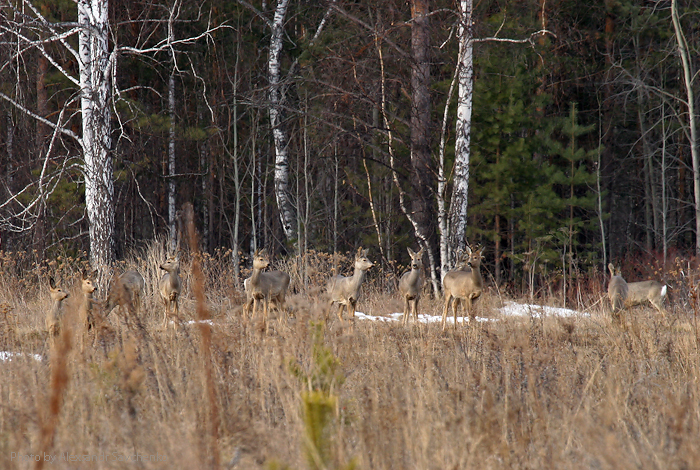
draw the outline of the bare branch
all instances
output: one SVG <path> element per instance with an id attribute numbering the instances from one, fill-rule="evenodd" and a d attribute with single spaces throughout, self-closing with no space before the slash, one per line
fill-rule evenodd
<path id="1" fill-rule="evenodd" d="M 71 131 L 67 129 L 61 127 L 55 123 L 43 117 L 38 115 L 19 103 L 14 100 L 3 92 L 0 92 L 0 98 L 3 98 L 14 106 L 19 110 L 53 129 L 57 129 L 61 133 L 74 139 L 82 146 L 82 139 L 78 135 Z M 72 99 L 66 104 L 72 103 L 74 101 Z"/>
<path id="2" fill-rule="evenodd" d="M 248 2 L 244 0 L 238 0 L 240 4 L 246 7 L 247 8 L 266 23 L 268 27 L 272 29 L 273 25 L 271 21 L 262 14 L 264 13 L 261 12 L 256 8 Z"/>
<path id="3" fill-rule="evenodd" d="M 368 24 L 356 17 L 347 12 L 341 8 L 334 2 L 331 5 L 332 8 L 343 16 L 361 26 L 372 33 L 374 35 L 378 35 L 376 28 Z M 410 55 L 402 49 L 402 48 L 382 34 L 382 37 L 378 39 L 386 43 L 396 50 L 399 54 L 405 58 L 410 58 Z"/>
<path id="4" fill-rule="evenodd" d="M 497 37 L 492 37 L 473 39 L 473 43 L 492 42 L 501 42 L 521 44 L 524 43 L 533 43 L 535 37 L 548 34 L 556 38 L 556 34 L 548 30 L 544 29 L 532 33 L 528 38 L 522 39 L 501 38 Z"/>
<path id="5" fill-rule="evenodd" d="M 147 48 L 139 48 L 128 46 L 119 46 L 116 51 L 136 55 L 148 54 L 166 51 L 176 45 L 185 45 L 194 43 L 203 38 L 209 38 L 213 32 L 222 29 L 232 29 L 232 27 L 228 25 L 223 24 L 207 30 L 193 37 L 170 41 L 167 38 L 160 41 L 154 46 Z"/>

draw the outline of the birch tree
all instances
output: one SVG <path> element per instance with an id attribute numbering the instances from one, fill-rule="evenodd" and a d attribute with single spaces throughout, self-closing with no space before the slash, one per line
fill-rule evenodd
<path id="1" fill-rule="evenodd" d="M 273 19 L 269 20 L 264 14 L 245 0 L 239 0 L 240 3 L 253 12 L 266 23 L 271 31 L 268 60 L 268 111 L 275 149 L 274 190 L 283 230 L 288 241 L 297 238 L 298 221 L 296 208 L 289 188 L 289 140 L 284 121 L 283 112 L 286 100 L 281 67 L 281 54 L 283 49 L 284 29 L 290 0 L 278 0 L 274 10 Z M 331 0 L 322 18 L 310 43 L 311 45 L 317 40 L 327 23 L 331 12 L 336 2 Z M 289 74 L 293 73 L 297 65 L 297 60 L 290 68 Z"/>
<path id="2" fill-rule="evenodd" d="M 438 171 L 438 223 L 440 230 L 441 273 L 443 277 L 453 266 L 458 252 L 466 247 L 467 212 L 470 169 L 470 155 L 474 84 L 474 43 L 486 42 L 528 43 L 532 46 L 534 37 L 552 33 L 545 28 L 544 9 L 542 13 L 542 29 L 531 34 L 528 38 L 522 39 L 502 38 L 498 36 L 499 29 L 495 36 L 484 38 L 474 38 L 473 0 L 461 0 L 459 4 L 457 36 L 458 44 L 458 58 L 444 113 Z M 447 182 L 444 165 L 444 138 L 448 115 L 448 109 L 456 83 L 457 93 L 457 107 L 455 145 L 455 158 L 453 170 L 453 181 L 449 209 L 445 209 Z"/>
<path id="3" fill-rule="evenodd" d="M 289 164 L 288 137 L 284 126 L 282 114 L 284 96 L 281 90 L 281 70 L 280 57 L 283 44 L 284 24 L 290 0 L 278 0 L 273 19 L 270 25 L 271 31 L 270 46 L 268 63 L 269 97 L 269 114 L 275 149 L 274 189 L 283 229 L 287 240 L 296 239 L 296 230 L 297 224 L 295 208 L 290 198 L 289 187 Z"/>
<path id="4" fill-rule="evenodd" d="M 25 55 L 34 50 L 47 60 L 52 68 L 65 77 L 78 91 L 75 96 L 65 101 L 60 110 L 50 119 L 37 113 L 30 104 L 2 92 L 0 97 L 22 112 L 48 127 L 52 134 L 38 181 L 14 193 L 0 206 L 19 205 L 21 209 L 1 222 L 5 225 L 13 225 L 12 219 L 21 220 L 12 230 L 24 230 L 35 221 L 51 189 L 48 184 L 55 184 L 56 178 L 47 178 L 48 158 L 60 136 L 67 137 L 77 143 L 80 154 L 77 159 L 84 178 L 86 211 L 89 225 L 90 260 L 93 267 L 99 269 L 101 277 L 114 258 L 114 236 L 115 223 L 112 124 L 114 99 L 119 93 L 115 86 L 117 58 L 120 54 L 155 55 L 164 51 L 171 52 L 177 46 L 198 41 L 223 25 L 208 27 L 200 34 L 177 40 L 170 34 L 155 44 L 138 44 L 134 46 L 119 46 L 111 32 L 108 14 L 109 0 L 76 0 L 77 22 L 50 22 L 30 0 L 15 2 L 0 0 L 4 21 L 0 26 L 0 33 L 15 42 L 14 60 L 26 60 Z M 77 63 L 77 75 L 65 66 L 55 51 L 59 48 Z M 81 133 L 74 132 L 70 119 L 79 119 Z M 35 194 L 29 203 L 23 202 L 31 191 Z M 68 155 L 64 162 L 74 161 L 74 156 Z M 168 21 L 171 26 L 174 19 L 173 10 Z M 72 46 L 77 35 L 77 50 Z M 81 112 L 72 114 L 77 105 Z"/>
<path id="5" fill-rule="evenodd" d="M 114 187 L 112 155 L 111 122 L 112 110 L 111 106 L 112 88 L 115 55 L 109 50 L 108 0 L 78 0 L 80 98 L 82 114 L 82 145 L 84 162 L 86 207 L 89 220 L 91 265 L 95 268 L 101 269 L 112 264 L 114 253 Z"/>
<path id="6" fill-rule="evenodd" d="M 447 216 L 449 225 L 442 223 L 448 233 L 441 233 L 442 276 L 453 266 L 456 252 L 464 249 L 466 245 L 467 209 L 469 178 L 471 121 L 472 117 L 473 75 L 473 24 L 472 17 L 473 5 L 472 0 L 461 0 L 459 6 L 459 21 L 457 38 L 459 46 L 459 51 L 456 74 L 458 86 L 455 155 L 453 186 L 449 209 Z"/>
<path id="7" fill-rule="evenodd" d="M 33 3 L 26 0 L 16 4 L 7 2 L 2 7 L 7 12 L 11 12 L 2 28 L 4 34 L 10 36 L 20 44 L 17 54 L 21 54 L 28 50 L 35 50 L 79 89 L 77 97 L 81 113 L 81 135 L 76 134 L 67 125 L 69 107 L 75 104 L 75 99 L 66 103 L 54 122 L 38 114 L 25 104 L 1 92 L 0 97 L 53 130 L 54 136 L 61 134 L 69 137 L 78 143 L 82 156 L 81 170 L 84 176 L 86 210 L 89 222 L 90 260 L 93 267 L 101 269 L 112 263 L 114 252 L 114 196 L 111 127 L 112 108 L 111 103 L 113 77 L 115 66 L 115 50 L 110 50 L 109 39 L 108 0 L 77 0 L 77 23 L 50 23 Z M 70 73 L 49 51 L 47 45 L 57 44 L 64 48 L 75 60 L 78 65 L 78 77 Z M 28 206 L 39 210 L 45 198 L 43 183 L 40 178 L 37 196 Z M 78 35 L 78 49 L 73 48 L 68 38 Z M 16 193 L 9 200 L 16 200 Z"/>

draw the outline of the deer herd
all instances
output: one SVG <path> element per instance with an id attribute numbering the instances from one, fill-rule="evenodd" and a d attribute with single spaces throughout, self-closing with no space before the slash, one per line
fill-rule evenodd
<path id="1" fill-rule="evenodd" d="M 271 260 L 265 249 L 255 251 L 252 261 L 252 275 L 244 281 L 245 302 L 242 307 L 243 318 L 247 321 L 262 309 L 262 324 L 267 325 L 269 309 L 274 308 L 285 318 L 286 298 L 291 279 L 287 273 L 277 270 L 266 271 Z M 470 319 L 475 319 L 474 303 L 482 294 L 483 282 L 480 270 L 483 248 L 473 250 L 468 245 L 466 250 L 460 252 L 454 269 L 445 274 L 443 281 L 444 302 L 441 325 L 446 330 L 448 314 L 451 306 L 456 328 L 459 305 L 463 302 Z M 647 302 L 659 312 L 665 315 L 662 303 L 667 291 L 666 286 L 654 280 L 627 283 L 618 268 L 609 263 L 610 279 L 607 292 L 613 319 L 619 322 L 621 310 Z M 325 315 L 326 322 L 332 307 L 336 304 L 339 322 L 344 322 L 343 311 L 353 323 L 362 284 L 368 270 L 375 265 L 368 258 L 368 250 L 360 247 L 355 255 L 353 275 L 348 277 L 339 274 L 328 279 L 326 289 L 328 300 Z M 146 283 L 142 275 L 134 270 L 127 270 L 115 278 L 110 287 L 106 300 L 101 304 L 106 312 L 104 319 L 116 308 L 120 308 L 127 324 L 129 318 L 138 318 Z M 411 318 L 417 323 L 419 319 L 418 306 L 425 282 L 422 259 L 424 251 L 415 252 L 409 248 L 410 269 L 399 278 L 398 292 L 403 302 L 403 325 L 407 324 Z M 168 321 L 179 321 L 179 303 L 183 284 L 180 274 L 179 258 L 170 255 L 159 267 L 164 272 L 158 283 L 158 292 L 163 304 L 163 329 L 167 329 Z M 95 327 L 103 318 L 93 312 L 93 296 L 96 286 L 88 273 L 84 271 L 80 285 L 82 300 L 78 309 L 80 326 L 86 331 Z M 62 314 L 61 304 L 70 295 L 49 278 L 49 291 L 52 304 L 44 322 L 50 339 L 60 334 Z"/>

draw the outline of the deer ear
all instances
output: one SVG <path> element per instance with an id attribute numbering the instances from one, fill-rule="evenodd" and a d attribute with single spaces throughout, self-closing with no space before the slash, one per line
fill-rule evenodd
<path id="1" fill-rule="evenodd" d="M 49 277 L 49 285 L 51 289 L 55 289 L 56 287 L 56 285 L 53 277 Z"/>
<path id="2" fill-rule="evenodd" d="M 370 249 L 364 249 L 362 252 L 362 256 L 365 257 L 367 257 L 368 251 Z"/>
<path id="3" fill-rule="evenodd" d="M 410 257 L 413 258 L 415 254 L 411 248 L 409 247 L 408 246 L 407 250 Z"/>

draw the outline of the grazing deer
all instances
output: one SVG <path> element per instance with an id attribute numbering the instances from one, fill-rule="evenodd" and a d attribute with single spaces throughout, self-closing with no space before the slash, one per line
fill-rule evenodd
<path id="1" fill-rule="evenodd" d="M 611 262 L 608 266 L 610 271 L 611 277 L 608 287 L 608 296 L 611 303 L 612 314 L 616 319 L 619 315 L 619 312 L 623 309 L 628 296 L 628 283 L 622 278 L 620 268 L 615 268 Z"/>
<path id="2" fill-rule="evenodd" d="M 61 309 L 62 301 L 70 296 L 70 295 L 61 288 L 56 286 L 54 279 L 51 277 L 49 280 L 49 286 L 50 296 L 52 300 L 52 305 L 51 309 L 47 315 L 45 320 L 46 328 L 49 334 L 49 338 L 53 338 L 59 335 L 61 326 L 62 313 Z"/>
<path id="3" fill-rule="evenodd" d="M 660 313 L 665 316 L 665 311 L 662 305 L 663 300 L 667 292 L 667 286 L 663 285 L 659 282 L 654 280 L 649 280 L 645 281 L 627 283 L 628 289 L 628 293 L 625 305 L 629 307 L 630 306 L 639 305 L 647 301 Z"/>
<path id="4" fill-rule="evenodd" d="M 356 306 L 359 296 L 360 287 L 364 279 L 367 270 L 375 265 L 367 258 L 368 249 L 363 250 L 361 246 L 356 253 L 354 267 L 354 273 L 352 277 L 347 277 L 338 275 L 330 279 L 327 285 L 327 289 L 330 297 L 328 312 L 334 303 L 338 303 L 338 316 L 341 322 L 343 321 L 342 314 L 344 308 L 347 309 L 350 315 L 350 320 L 354 321 Z"/>
<path id="5" fill-rule="evenodd" d="M 127 319 L 127 313 L 139 314 L 141 303 L 141 298 L 145 289 L 145 281 L 141 274 L 134 270 L 128 270 L 117 277 L 110 289 L 106 305 L 106 315 L 109 315 L 114 307 L 119 306 L 123 308 L 123 313 Z"/>
<path id="6" fill-rule="evenodd" d="M 243 308 L 246 317 L 252 317 L 258 309 L 258 301 L 263 300 L 263 323 L 266 324 L 268 315 L 269 305 L 272 302 L 281 313 L 284 314 L 285 298 L 290 281 L 290 277 L 286 272 L 279 271 L 262 272 L 270 263 L 269 256 L 264 249 L 254 251 L 253 262 L 253 271 L 250 278 L 245 279 L 244 283 L 244 287 L 246 294 L 246 302 Z"/>
<path id="7" fill-rule="evenodd" d="M 179 322 L 179 299 L 181 292 L 181 288 L 180 267 L 178 258 L 172 256 L 167 258 L 165 262 L 160 265 L 160 269 L 166 271 L 161 278 L 159 282 L 159 292 L 164 305 L 164 312 L 163 329 L 167 328 L 168 316 L 173 315 Z"/>
<path id="8" fill-rule="evenodd" d="M 411 270 L 403 274 L 399 282 L 399 291 L 404 300 L 403 324 L 407 325 L 412 310 L 414 321 L 418 322 L 418 305 L 424 282 L 422 270 L 422 262 L 423 248 L 417 254 L 410 248 L 408 248 L 408 253 L 411 258 Z"/>
<path id="9" fill-rule="evenodd" d="M 446 274 L 443 279 L 443 287 L 445 302 L 442 318 L 442 327 L 444 331 L 446 327 L 446 320 L 451 301 L 454 299 L 452 307 L 454 318 L 454 323 L 455 329 L 457 324 L 457 313 L 458 305 L 463 299 L 466 303 L 467 312 L 471 319 L 475 318 L 472 307 L 473 301 L 481 295 L 483 286 L 480 270 L 483 248 L 476 252 L 472 252 L 471 248 L 467 246 L 465 255 L 461 256 L 460 265 L 457 269 L 451 271 Z"/>

